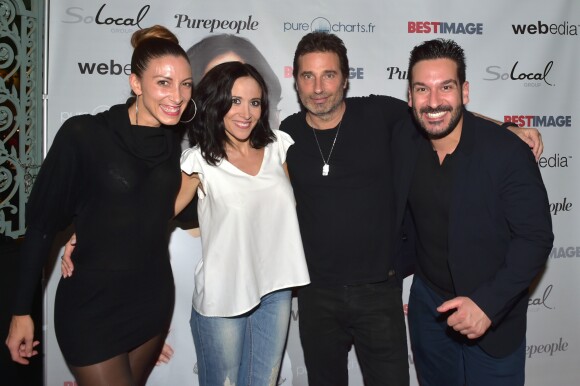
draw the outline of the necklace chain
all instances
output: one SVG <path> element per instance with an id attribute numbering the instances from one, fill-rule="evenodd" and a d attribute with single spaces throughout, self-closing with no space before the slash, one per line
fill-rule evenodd
<path id="1" fill-rule="evenodd" d="M 322 174 L 323 176 L 327 176 L 329 174 L 330 168 L 329 162 L 339 133 L 342 122 L 342 119 L 337 126 L 337 131 L 333 140 L 331 148 L 328 157 L 325 159 L 319 142 L 317 138 L 316 132 L 314 127 L 311 126 L 313 134 L 319 150 L 322 159 L 324 163 L 322 170 Z"/>

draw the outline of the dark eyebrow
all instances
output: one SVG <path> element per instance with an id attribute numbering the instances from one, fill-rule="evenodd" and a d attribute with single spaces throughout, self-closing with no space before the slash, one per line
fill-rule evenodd
<path id="1" fill-rule="evenodd" d="M 449 79 L 441 83 L 444 85 L 450 84 L 451 83 L 455 85 L 459 84 L 458 83 L 456 79 Z"/>
<path id="2" fill-rule="evenodd" d="M 453 79 L 449 79 L 442 82 L 441 83 L 442 85 L 446 85 L 451 84 L 458 85 L 458 84 L 457 80 Z M 421 82 L 413 82 L 412 86 L 414 87 L 419 86 L 428 87 L 427 85 Z"/>
<path id="3" fill-rule="evenodd" d="M 169 80 L 175 80 L 172 77 L 163 75 L 154 75 L 153 77 L 157 79 L 157 78 L 161 78 Z M 180 82 L 188 81 L 192 81 L 194 79 L 191 77 L 189 77 L 184 79 Z"/>

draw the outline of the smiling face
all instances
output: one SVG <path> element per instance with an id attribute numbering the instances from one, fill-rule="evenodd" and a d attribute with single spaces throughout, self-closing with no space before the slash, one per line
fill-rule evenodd
<path id="1" fill-rule="evenodd" d="M 462 122 L 463 106 L 469 102 L 469 82 L 460 85 L 457 70 L 457 64 L 450 59 L 419 60 L 412 68 L 412 82 L 409 92 L 409 105 L 412 109 L 416 120 L 431 139 L 439 139 L 447 136 Z"/>
<path id="2" fill-rule="evenodd" d="M 257 81 L 253 78 L 249 76 L 239 77 L 234 83 L 231 92 L 231 107 L 224 117 L 224 123 L 226 134 L 232 143 L 244 142 L 248 140 L 252 131 L 260 119 L 262 111 L 262 91 Z"/>
<path id="3" fill-rule="evenodd" d="M 130 84 L 133 91 L 138 97 L 138 125 L 147 126 L 174 125 L 178 123 L 183 112 L 191 99 L 193 85 L 190 65 L 184 57 L 167 55 L 150 60 L 147 67 L 140 78 L 135 74 L 130 75 Z"/>
<path id="4" fill-rule="evenodd" d="M 298 62 L 298 71 L 296 79 L 296 86 L 300 100 L 309 113 L 321 118 L 326 119 L 332 116 L 334 112 L 338 111 L 344 99 L 344 94 L 347 83 L 341 72 L 339 57 L 335 52 L 312 52 L 299 57 Z"/>

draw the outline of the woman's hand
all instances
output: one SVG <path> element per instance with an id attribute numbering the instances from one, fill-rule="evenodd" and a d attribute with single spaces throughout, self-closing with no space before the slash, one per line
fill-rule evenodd
<path id="1" fill-rule="evenodd" d="M 74 232 L 73 234 L 66 244 L 64 253 L 61 259 L 61 273 L 63 278 L 71 277 L 74 269 L 74 265 L 72 261 L 71 257 L 76 245 L 76 235 Z"/>

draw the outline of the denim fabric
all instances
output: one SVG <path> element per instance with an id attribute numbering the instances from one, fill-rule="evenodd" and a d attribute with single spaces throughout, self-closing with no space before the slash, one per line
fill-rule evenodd
<path id="1" fill-rule="evenodd" d="M 379 283 L 344 286 L 336 288 L 322 288 L 310 286 L 298 290 L 299 314 L 299 329 L 310 386 L 348 386 L 348 371 L 347 367 L 348 353 L 354 344 L 364 381 L 366 386 L 409 386 L 409 371 L 406 332 L 402 303 L 402 292 L 393 276 L 389 281 Z"/>
<path id="2" fill-rule="evenodd" d="M 520 345 L 516 351 L 504 358 L 498 358 L 490 356 L 479 347 L 476 340 L 470 340 L 447 326 L 447 318 L 436 311 L 437 307 L 446 300 L 428 287 L 416 274 L 413 280 L 409 299 L 408 316 L 411 343 L 418 379 L 421 386 L 517 386 L 524 385 L 525 373 L 525 339 Z"/>
<path id="3" fill-rule="evenodd" d="M 276 385 L 287 335 L 291 308 L 291 290 L 283 290 L 270 293 L 262 298 L 260 304 L 248 313 L 234 317 L 210 317 L 202 316 L 193 309 L 190 322 L 196 350 L 199 382 L 200 386 L 261 386 Z"/>

